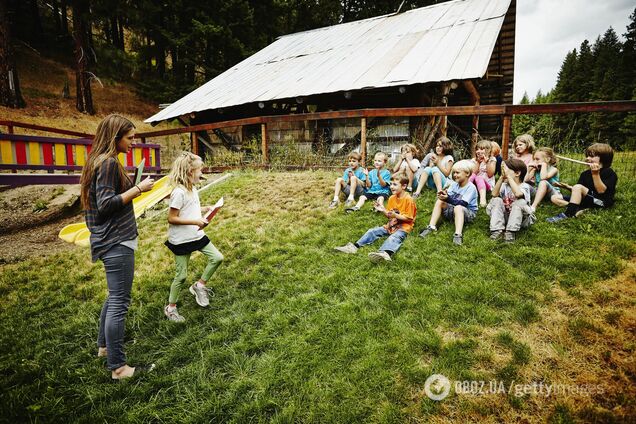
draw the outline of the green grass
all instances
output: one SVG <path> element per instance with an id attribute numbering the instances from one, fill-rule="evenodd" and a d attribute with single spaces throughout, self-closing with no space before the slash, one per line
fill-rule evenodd
<path id="1" fill-rule="evenodd" d="M 444 415 L 441 405 L 419 395 L 429 374 L 442 373 L 452 380 L 514 378 L 536 359 L 530 347 L 506 331 L 511 324 L 531 328 L 543 321 L 542 309 L 550 306 L 554 286 L 573 293 L 619 273 L 622 261 L 635 255 L 636 189 L 632 178 L 621 176 L 616 207 L 609 211 L 591 212 L 578 219 L 551 226 L 543 221 L 558 210 L 545 204 L 539 211 L 539 223 L 519 237 L 513 247 L 488 240 L 488 220 L 483 210 L 465 232 L 465 246 L 452 245 L 452 225 L 445 224 L 430 240 L 409 237 L 393 262 L 379 267 L 367 261 L 368 247 L 355 255 L 340 255 L 331 248 L 357 239 L 368 228 L 385 222 L 366 208 L 355 216 L 327 210 L 335 175 L 327 172 L 277 173 L 244 172 L 202 194 L 202 203 L 212 203 L 223 194 L 227 205 L 206 231 L 226 259 L 210 283 L 216 294 L 207 310 L 198 307 L 185 289 L 179 307 L 187 322 L 181 326 L 167 321 L 162 313 L 173 272 L 173 260 L 165 245 L 167 224 L 163 218 L 139 221 L 140 239 L 131 307 L 127 320 L 127 354 L 131 364 L 156 362 L 157 372 L 140 380 L 111 385 L 103 361 L 95 357 L 98 313 L 105 296 L 105 279 L 102 264 L 90 264 L 88 250 L 79 248 L 68 254 L 33 259 L 2 267 L 0 278 L 0 320 L 1 422 L 34 422 L 396 422 Z M 434 197 L 427 191 L 418 202 L 417 230 L 427 225 Z M 569 331 L 582 342 L 592 329 L 583 318 L 571 320 Z M 553 422 L 568 422 L 571 412 L 562 405 L 551 414 Z M 484 353 L 488 344 L 510 360 L 499 365 Z M 190 270 L 191 281 L 204 268 L 202 257 L 195 253 Z M 462 402 L 452 395 L 447 404 L 461 408 Z"/>

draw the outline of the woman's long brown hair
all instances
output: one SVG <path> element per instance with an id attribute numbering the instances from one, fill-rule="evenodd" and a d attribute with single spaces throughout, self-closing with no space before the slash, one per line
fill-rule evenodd
<path id="1" fill-rule="evenodd" d="M 89 193 L 96 171 L 105 160 L 109 158 L 116 158 L 118 154 L 117 149 L 117 142 L 131 130 L 135 128 L 134 124 L 126 118 L 116 114 L 111 114 L 104 118 L 99 124 L 92 144 L 92 148 L 87 161 L 83 169 L 80 181 L 81 189 L 81 203 L 84 210 L 88 209 L 90 205 L 89 200 Z M 120 192 L 125 189 L 129 180 L 124 168 L 119 161 L 117 161 L 120 177 Z"/>

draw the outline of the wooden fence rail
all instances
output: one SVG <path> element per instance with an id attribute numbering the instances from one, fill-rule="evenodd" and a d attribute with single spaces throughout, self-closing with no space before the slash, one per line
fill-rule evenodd
<path id="1" fill-rule="evenodd" d="M 503 117 L 502 154 L 507 159 L 509 149 L 511 124 L 513 115 L 541 114 L 631 112 L 636 111 L 636 100 L 627 100 L 623 101 L 586 102 L 574 103 L 511 105 L 461 106 L 364 109 L 321 112 L 285 115 L 275 115 L 255 117 L 156 131 L 142 132 L 136 135 L 143 140 L 150 138 L 179 134 L 190 133 L 192 142 L 192 151 L 196 150 L 195 133 L 201 131 L 209 131 L 222 128 L 252 125 L 261 125 L 262 141 L 262 155 L 264 162 L 268 163 L 267 125 L 273 123 L 307 121 L 330 119 L 359 118 L 361 130 L 361 152 L 366 152 L 366 124 L 368 118 L 381 117 L 462 116 L 469 116 L 494 115 Z"/>

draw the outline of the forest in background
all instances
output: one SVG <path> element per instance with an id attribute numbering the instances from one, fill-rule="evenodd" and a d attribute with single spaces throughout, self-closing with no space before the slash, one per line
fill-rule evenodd
<path id="1" fill-rule="evenodd" d="M 232 0 L 197 2 L 190 0 L 158 1 L 144 0 L 0 0 L 0 33 L 0 40 L 13 40 L 9 45 L 0 45 L 0 98 L 3 98 L 3 79 L 6 73 L 3 63 L 11 70 L 11 45 L 37 50 L 41 54 L 78 69 L 75 81 L 70 81 L 63 91 L 65 96 L 76 96 L 78 110 L 91 114 L 95 113 L 90 87 L 104 79 L 131 82 L 142 97 L 158 103 L 171 103 L 269 44 L 282 35 L 395 12 L 402 2 L 398 0 Z M 565 57 L 554 89 L 547 93 L 539 92 L 532 98 L 525 94 L 520 103 L 549 103 L 636 99 L 636 9 L 621 40 L 612 27 L 591 44 L 587 39 Z M 566 145 L 575 150 L 594 141 L 606 141 L 620 150 L 636 150 L 636 114 L 630 113 L 514 116 L 513 135 L 529 132 L 545 145 Z M 434 0 L 404 1 L 401 11 L 440 3 Z M 23 106 L 20 96 L 5 105 Z M 14 69 L 15 84 L 19 90 L 18 69 Z"/>
<path id="2" fill-rule="evenodd" d="M 587 39 L 581 43 L 580 47 L 569 52 L 564 59 L 557 77 L 555 88 L 547 93 L 538 92 L 532 100 L 525 92 L 520 104 L 560 103 L 592 101 L 636 100 L 636 9 L 635 9 L 621 41 L 615 30 L 610 27 L 602 36 L 598 36 L 592 45 Z M 529 133 L 546 145 L 567 146 L 571 151 L 579 150 L 593 142 L 606 142 L 620 150 L 636 150 L 636 113 L 581 113 L 579 114 L 547 115 L 515 115 L 513 122 L 513 134 Z"/>

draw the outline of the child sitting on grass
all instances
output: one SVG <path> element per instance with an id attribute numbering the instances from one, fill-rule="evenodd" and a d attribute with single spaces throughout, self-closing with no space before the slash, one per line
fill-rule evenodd
<path id="1" fill-rule="evenodd" d="M 178 312 L 176 306 L 182 285 L 187 276 L 188 263 L 192 252 L 199 250 L 207 257 L 207 264 L 199 280 L 189 287 L 190 293 L 194 295 L 198 305 L 206 308 L 209 304 L 208 291 L 206 284 L 224 259 L 222 254 L 218 250 L 210 241 L 202 229 L 209 224 L 202 216 L 202 212 L 207 212 L 211 207 L 201 207 L 197 190 L 194 186 L 201 180 L 203 162 L 200 157 L 188 152 L 183 152 L 174 162 L 170 175 L 170 183 L 174 188 L 170 197 L 168 240 L 165 244 L 175 254 L 176 272 L 170 290 L 168 304 L 164 309 L 164 313 L 170 321 L 181 322 L 185 320 Z"/>
<path id="2" fill-rule="evenodd" d="M 388 158 L 386 154 L 382 152 L 379 152 L 375 154 L 373 162 L 374 169 L 369 172 L 366 168 L 362 168 L 366 178 L 364 194 L 360 196 L 358 202 L 355 206 L 346 209 L 346 212 L 352 212 L 359 211 L 366 201 L 367 200 L 373 200 L 377 203 L 383 206 L 384 204 L 384 200 L 389 197 L 391 193 L 389 186 L 391 176 L 389 170 L 385 169 Z"/>
<path id="3" fill-rule="evenodd" d="M 476 185 L 479 195 L 480 207 L 486 207 L 487 201 L 487 191 L 491 191 L 495 183 L 494 178 L 496 167 L 496 159 L 491 156 L 492 146 L 491 141 L 487 140 L 480 140 L 475 147 L 474 158 L 472 159 L 473 167 L 473 172 L 469 180 L 472 183 Z"/>
<path id="4" fill-rule="evenodd" d="M 406 238 L 413 228 L 417 210 L 415 202 L 406 191 L 408 183 L 408 178 L 405 174 L 400 173 L 392 175 L 390 183 L 390 187 L 392 194 L 389 198 L 386 208 L 378 203 L 374 205 L 375 209 L 385 215 L 389 220 L 386 225 L 369 229 L 356 243 L 349 242 L 344 246 L 336 247 L 334 249 L 344 253 L 355 254 L 360 247 L 370 244 L 382 237 L 388 237 L 377 252 L 373 252 L 369 253 L 369 259 L 374 262 L 392 261 L 391 257 L 397 252 Z"/>
<path id="5" fill-rule="evenodd" d="M 501 155 L 501 149 L 500 145 L 496 142 L 495 141 L 491 141 L 491 156 L 495 158 L 496 161 L 495 176 L 500 176 L 502 171 L 501 172 L 501 167 L 503 162 L 503 158 Z"/>
<path id="6" fill-rule="evenodd" d="M 435 204 L 431 217 L 429 225 L 420 233 L 420 237 L 425 237 L 432 233 L 438 231 L 436 226 L 442 214 L 446 219 L 455 221 L 455 232 L 453 236 L 453 243 L 457 245 L 463 245 L 463 231 L 464 223 L 469 223 L 474 220 L 478 208 L 477 203 L 478 192 L 476 188 L 469 180 L 474 167 L 473 161 L 469 160 L 461 160 L 453 166 L 452 171 L 454 180 L 449 189 L 438 192 L 438 199 Z"/>
<path id="7" fill-rule="evenodd" d="M 420 166 L 420 161 L 416 158 L 418 151 L 414 144 L 403 144 L 400 149 L 401 155 L 393 169 L 394 173 L 402 172 L 407 176 L 408 182 L 407 191 L 410 192 L 413 190 L 414 176 Z"/>
<path id="8" fill-rule="evenodd" d="M 517 232 L 522 228 L 527 228 L 537 220 L 529 206 L 530 198 L 530 186 L 523 181 L 527 171 L 525 163 L 519 159 L 508 159 L 502 165 L 502 174 L 492 190 L 492 198 L 487 207 L 486 211 L 490 218 L 490 238 L 497 241 L 503 234 L 505 242 L 514 242 Z"/>
<path id="9" fill-rule="evenodd" d="M 555 223 L 568 218 L 575 217 L 579 211 L 589 208 L 606 208 L 614 205 L 614 198 L 618 177 L 611 167 L 613 159 L 613 150 L 608 144 L 600 143 L 595 143 L 588 147 L 585 152 L 586 159 L 585 160 L 589 165 L 589 169 L 581 173 L 579 178 L 577 184 L 572 187 L 562 184 L 560 185 L 571 190 L 571 196 L 565 211 L 553 217 L 547 219 L 548 222 Z"/>
<path id="10" fill-rule="evenodd" d="M 419 197 L 422 190 L 425 185 L 431 189 L 435 188 L 437 193 L 442 190 L 451 182 L 449 177 L 454 161 L 452 154 L 453 152 L 453 143 L 446 137 L 440 137 L 436 142 L 435 153 L 427 156 L 429 159 L 428 165 L 418 170 L 415 176 L 415 180 L 417 187 L 413 197 L 415 198 Z"/>
<path id="11" fill-rule="evenodd" d="M 353 151 L 348 156 L 349 167 L 344 171 L 343 176 L 336 179 L 334 190 L 334 195 L 333 199 L 329 205 L 329 209 L 334 209 L 339 205 L 340 201 L 339 198 L 341 190 L 347 198 L 345 205 L 347 207 L 353 205 L 355 197 L 361 196 L 364 192 L 364 184 L 366 177 L 362 167 L 360 167 L 360 164 L 362 157 L 360 153 Z"/>
<path id="12" fill-rule="evenodd" d="M 556 166 L 557 162 L 557 158 L 551 148 L 547 147 L 541 147 L 536 150 L 533 156 L 533 161 L 528 164 L 528 172 L 525 180 L 530 184 L 534 183 L 534 187 L 530 190 L 534 196 L 534 200 L 531 206 L 533 213 L 543 199 L 547 197 L 554 204 L 563 207 L 568 203 L 564 200 L 559 188 L 559 171 Z"/>
<path id="13" fill-rule="evenodd" d="M 524 134 L 515 138 L 513 145 L 516 156 L 515 157 L 523 161 L 527 166 L 533 159 L 533 152 L 535 147 L 535 143 L 533 137 L 529 134 Z"/>

